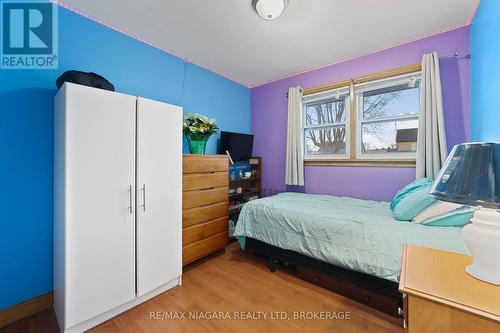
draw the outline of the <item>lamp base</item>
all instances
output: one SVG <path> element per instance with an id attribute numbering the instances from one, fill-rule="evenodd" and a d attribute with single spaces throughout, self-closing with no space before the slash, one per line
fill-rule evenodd
<path id="1" fill-rule="evenodd" d="M 499 258 L 500 250 L 500 213 L 496 210 L 492 209 L 480 208 L 475 213 L 471 221 L 472 223 L 465 226 L 462 231 L 462 237 L 471 254 L 474 262 L 465 269 L 468 274 L 483 281 L 497 285 L 500 285 L 500 262 Z"/>
<path id="2" fill-rule="evenodd" d="M 500 285 L 500 276 L 496 275 L 493 273 L 486 271 L 484 271 L 479 268 L 476 265 L 472 264 L 467 266 L 466 265 L 465 271 L 470 275 L 475 278 L 492 284 L 499 285 Z"/>

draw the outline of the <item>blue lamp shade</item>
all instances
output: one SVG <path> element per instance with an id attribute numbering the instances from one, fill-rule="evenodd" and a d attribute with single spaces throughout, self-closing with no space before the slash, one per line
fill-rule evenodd
<path id="1" fill-rule="evenodd" d="M 500 209 L 500 143 L 463 143 L 455 146 L 446 161 L 433 185 L 430 195 L 438 200 L 473 206 L 482 206 L 488 208 Z"/>

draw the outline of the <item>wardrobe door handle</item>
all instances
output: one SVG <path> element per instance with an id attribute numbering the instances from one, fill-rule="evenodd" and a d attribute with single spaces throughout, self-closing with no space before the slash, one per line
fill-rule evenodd
<path id="1" fill-rule="evenodd" d="M 143 193 L 143 204 L 140 206 L 142 207 L 144 212 L 146 211 L 146 188 L 145 184 L 143 184 L 141 189 Z"/>
<path id="2" fill-rule="evenodd" d="M 129 185 L 129 191 L 128 189 L 129 195 L 129 205 L 128 209 L 130 214 L 134 213 L 133 212 L 132 203 L 132 185 Z"/>

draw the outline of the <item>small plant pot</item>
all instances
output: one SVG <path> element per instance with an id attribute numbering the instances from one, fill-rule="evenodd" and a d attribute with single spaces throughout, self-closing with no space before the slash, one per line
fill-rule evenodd
<path id="1" fill-rule="evenodd" d="M 211 135 L 212 134 L 192 133 L 185 133 L 186 137 L 188 141 L 190 153 L 193 154 L 205 154 L 207 141 Z"/>

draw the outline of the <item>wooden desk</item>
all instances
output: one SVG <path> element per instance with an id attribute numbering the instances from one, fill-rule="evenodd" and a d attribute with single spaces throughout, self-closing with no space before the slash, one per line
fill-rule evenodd
<path id="1" fill-rule="evenodd" d="M 500 287 L 480 281 L 468 275 L 464 269 L 473 259 L 469 256 L 412 245 L 405 245 L 403 251 L 401 275 L 399 289 L 404 295 L 404 312 L 407 331 L 411 333 L 416 332 L 473 332 L 477 333 L 486 332 L 500 332 Z"/>

